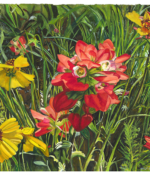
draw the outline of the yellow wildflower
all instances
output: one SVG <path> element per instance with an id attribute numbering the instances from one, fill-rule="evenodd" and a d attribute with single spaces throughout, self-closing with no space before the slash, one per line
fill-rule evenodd
<path id="1" fill-rule="evenodd" d="M 138 33 L 142 36 L 146 35 L 150 36 L 150 12 L 146 11 L 144 14 L 144 16 L 140 16 L 139 14 L 134 11 L 132 12 L 128 12 L 130 13 L 126 14 L 126 17 L 133 22 L 139 25 L 141 27 L 136 29 Z"/>
<path id="2" fill-rule="evenodd" d="M 19 57 L 15 59 L 11 59 L 9 60 L 4 64 L 0 64 L 0 86 L 5 88 L 8 92 L 9 88 L 9 85 L 10 83 L 10 88 L 14 88 L 19 87 L 25 88 L 25 87 L 29 86 L 31 80 L 32 81 L 33 81 L 35 76 L 33 75 L 27 74 L 22 72 L 21 69 L 21 68 L 29 66 L 29 64 L 27 60 L 28 59 L 23 56 L 19 56 Z M 11 76 L 11 82 L 9 83 L 10 79 Z"/>
<path id="3" fill-rule="evenodd" d="M 21 131 L 22 134 L 25 139 L 25 144 L 23 144 L 23 150 L 26 152 L 33 151 L 34 146 L 38 148 L 43 152 L 45 156 L 49 157 L 49 153 L 47 145 L 38 139 L 34 137 L 33 136 L 34 128 L 33 128 L 25 127 L 27 128 L 23 128 Z"/>
<path id="4" fill-rule="evenodd" d="M 0 160 L 1 164 L 4 160 L 8 160 L 10 158 L 14 155 L 15 155 L 18 150 L 17 144 L 18 145 L 20 143 L 23 138 L 21 134 L 19 134 L 19 127 L 18 123 L 15 118 L 10 118 L 0 125 Z"/>

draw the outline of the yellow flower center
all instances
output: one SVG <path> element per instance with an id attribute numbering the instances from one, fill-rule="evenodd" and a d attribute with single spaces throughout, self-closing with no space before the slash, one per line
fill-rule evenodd
<path id="1" fill-rule="evenodd" d="M 9 60 L 4 64 L 14 66 L 14 63 L 15 59 L 11 59 Z"/>
<path id="2" fill-rule="evenodd" d="M 80 67 L 77 71 L 77 74 L 80 76 L 84 75 L 85 72 L 83 68 Z"/>
<path id="3" fill-rule="evenodd" d="M 142 21 L 142 26 L 147 29 L 150 30 L 150 20 L 146 20 Z"/>
<path id="4" fill-rule="evenodd" d="M 6 74 L 6 76 L 8 76 L 11 77 L 9 76 L 14 77 L 17 70 L 18 71 L 21 69 L 18 67 L 14 67 L 13 69 L 7 68 L 5 68 Z M 14 66 L 14 63 L 15 59 L 11 59 L 9 60 L 4 64 L 11 66 Z"/>

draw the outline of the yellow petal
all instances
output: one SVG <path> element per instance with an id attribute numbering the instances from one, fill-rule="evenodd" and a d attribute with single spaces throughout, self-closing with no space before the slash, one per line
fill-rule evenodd
<path id="1" fill-rule="evenodd" d="M 42 151 L 45 156 L 49 157 L 49 151 L 47 146 L 45 151 Z"/>
<path id="2" fill-rule="evenodd" d="M 147 11 L 144 13 L 143 20 L 150 20 L 150 16 L 148 12 Z"/>
<path id="3" fill-rule="evenodd" d="M 20 72 L 24 77 L 30 81 L 33 81 L 35 76 L 36 75 L 28 74 L 24 73 L 20 71 Z"/>
<path id="4" fill-rule="evenodd" d="M 9 140 L 3 137 L 2 136 L 2 140 L 7 143 L 10 147 L 14 149 L 14 151 L 17 151 L 18 149 L 18 147 L 13 143 Z"/>
<path id="5" fill-rule="evenodd" d="M 46 145 L 46 144 L 41 141 L 40 140 L 35 138 L 32 136 L 27 136 L 28 141 L 32 144 L 38 148 L 43 151 L 45 151 L 47 146 Z"/>
<path id="6" fill-rule="evenodd" d="M 14 149 L 10 146 L 8 146 L 10 145 L 5 142 L 2 142 L 2 144 L 5 148 L 9 154 L 10 156 L 11 157 L 16 154 L 16 150 L 15 152 Z"/>
<path id="7" fill-rule="evenodd" d="M 6 130 L 3 131 L 3 133 L 9 133 L 17 130 L 17 128 L 18 130 L 20 126 L 18 125 L 16 126 L 15 126 Z"/>
<path id="8" fill-rule="evenodd" d="M 2 129 L 10 123 L 12 123 L 16 121 L 16 118 L 11 118 L 9 119 L 8 119 L 3 123 L 2 124 L 0 127 L 0 129 Z"/>
<path id="9" fill-rule="evenodd" d="M 10 139 L 10 141 L 16 145 L 16 146 L 21 143 L 21 140 L 19 139 Z"/>
<path id="10" fill-rule="evenodd" d="M 14 132 L 8 133 L 3 133 L 3 137 L 4 137 L 10 140 L 13 139 L 18 139 L 22 140 L 23 138 L 23 137 L 19 132 L 18 134 L 15 130 Z"/>
<path id="11" fill-rule="evenodd" d="M 126 16 L 128 19 L 137 24 L 140 26 L 142 26 L 141 21 L 140 17 L 139 19 L 140 15 L 134 11 L 131 12 L 127 13 Z"/>
<path id="12" fill-rule="evenodd" d="M 28 67 L 29 65 L 28 61 L 26 60 L 28 59 L 23 56 L 19 56 L 19 57 L 15 59 L 14 63 L 14 67 L 21 67 L 19 68 L 24 67 Z"/>
<path id="13" fill-rule="evenodd" d="M 5 81 L 6 77 L 6 72 L 7 71 L 3 70 L 1 71 L 0 72 L 0 86 L 3 87 L 4 87 L 4 83 L 3 82 Z"/>
<path id="14" fill-rule="evenodd" d="M 12 122 L 3 127 L 3 131 L 4 131 L 18 125 L 18 122 Z"/>
<path id="15" fill-rule="evenodd" d="M 18 71 L 19 72 L 15 72 L 17 73 L 15 74 L 18 81 L 22 86 L 22 87 L 26 87 L 29 86 L 30 82 L 31 81 L 29 81 Z"/>
<path id="16" fill-rule="evenodd" d="M 136 30 L 138 34 L 139 33 L 142 37 L 144 35 L 148 35 L 148 31 L 146 30 L 142 30 L 145 28 L 139 28 Z"/>
<path id="17" fill-rule="evenodd" d="M 34 128 L 31 128 L 27 127 L 22 129 L 22 133 L 25 135 L 30 135 L 34 132 Z"/>
<path id="18" fill-rule="evenodd" d="M 11 78 L 11 88 L 23 87 L 19 82 L 15 76 Z"/>
<path id="19" fill-rule="evenodd" d="M 23 143 L 23 150 L 26 152 L 33 151 L 34 146 L 35 145 L 31 144 L 27 139 L 24 145 Z"/>
<path id="20" fill-rule="evenodd" d="M 5 160 L 0 153 L 0 163 L 3 163 L 4 159 Z"/>
<path id="21" fill-rule="evenodd" d="M 10 68 L 11 69 L 15 67 L 10 65 L 4 64 L 0 64 L 0 68 Z"/>
<path id="22" fill-rule="evenodd" d="M 7 156 L 5 157 L 11 158 L 13 156 L 9 151 L 3 142 L 1 145 L 2 152 Z"/>
<path id="23" fill-rule="evenodd" d="M 8 92 L 10 87 L 11 90 L 11 85 L 9 88 L 9 84 L 10 78 L 11 77 L 5 76 L 5 78 L 2 83 L 1 86 L 2 87 L 4 87 Z"/>
<path id="24" fill-rule="evenodd" d="M 0 68 L 0 71 L 4 70 L 2 69 L 4 68 Z"/>

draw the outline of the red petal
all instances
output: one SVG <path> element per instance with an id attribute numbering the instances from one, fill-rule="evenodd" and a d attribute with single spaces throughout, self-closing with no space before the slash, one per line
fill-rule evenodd
<path id="1" fill-rule="evenodd" d="M 106 49 L 102 50 L 98 50 L 97 56 L 96 59 L 97 61 L 95 62 L 99 63 L 105 60 L 109 60 L 110 58 L 110 50 L 109 49 Z"/>
<path id="2" fill-rule="evenodd" d="M 53 105 L 56 112 L 62 111 L 70 109 L 76 104 L 77 100 L 69 99 L 68 98 L 68 97 L 64 91 L 58 94 L 54 97 Z"/>
<path id="3" fill-rule="evenodd" d="M 122 80 L 126 80 L 130 77 L 129 76 L 119 71 L 116 71 L 116 73 L 121 77 L 118 79 Z"/>
<path id="4" fill-rule="evenodd" d="M 101 106 L 99 102 L 99 99 L 97 95 L 93 94 L 89 95 L 85 95 L 84 98 L 86 105 L 90 107 L 95 108 L 96 111 L 100 110 Z"/>
<path id="5" fill-rule="evenodd" d="M 26 44 L 26 40 L 24 36 L 20 36 L 19 40 L 23 46 L 23 44 Z"/>
<path id="6" fill-rule="evenodd" d="M 111 94 L 108 95 L 111 97 L 111 104 L 117 104 L 121 102 L 118 100 L 118 97 L 114 92 Z"/>
<path id="7" fill-rule="evenodd" d="M 70 61 L 70 58 L 66 57 L 65 55 L 59 54 L 57 55 L 60 62 L 59 63 L 57 69 L 58 72 L 65 72 L 64 69 L 69 69 L 68 61 Z"/>
<path id="8" fill-rule="evenodd" d="M 103 43 L 103 45 L 105 48 L 109 48 L 111 50 L 115 49 L 114 48 L 114 46 L 111 40 L 110 39 L 106 39 Z"/>
<path id="9" fill-rule="evenodd" d="M 80 58 L 80 52 L 81 50 L 84 51 L 86 47 L 87 45 L 89 45 L 84 42 L 80 40 L 76 43 L 75 50 L 75 51 L 79 58 Z"/>
<path id="10" fill-rule="evenodd" d="M 91 122 L 92 122 L 93 118 L 91 114 L 86 114 L 81 117 L 79 116 L 81 115 L 77 114 L 71 113 L 68 118 L 72 125 L 76 131 L 80 131 L 87 127 Z"/>
<path id="11" fill-rule="evenodd" d="M 89 107 L 84 103 L 82 108 L 85 113 L 88 114 L 89 112 Z"/>
<path id="12" fill-rule="evenodd" d="M 127 66 L 123 65 L 118 68 L 120 72 L 125 72 L 127 68 Z"/>
<path id="13" fill-rule="evenodd" d="M 64 84 L 61 78 L 63 75 L 64 74 L 60 74 L 58 75 L 53 79 L 52 79 L 51 83 L 53 84 L 51 85 L 58 86 L 63 86 Z"/>
<path id="14" fill-rule="evenodd" d="M 45 128 L 41 128 L 35 132 L 35 136 L 38 137 L 45 134 L 49 132 L 51 132 L 51 130 L 48 130 L 47 127 Z"/>
<path id="15" fill-rule="evenodd" d="M 51 122 L 49 120 L 45 121 L 44 120 L 40 122 L 35 125 L 39 128 L 47 127 L 51 126 L 49 122 Z"/>
<path id="16" fill-rule="evenodd" d="M 150 143 L 150 137 L 146 136 L 144 136 L 145 140 L 149 143 Z"/>
<path id="17" fill-rule="evenodd" d="M 88 58 L 94 57 L 95 58 L 96 58 L 97 52 L 97 50 L 94 45 L 90 44 L 85 48 L 85 52 Z"/>
<path id="18" fill-rule="evenodd" d="M 17 49 L 13 46 L 12 46 L 10 47 L 9 47 L 12 52 L 15 52 L 16 50 Z"/>
<path id="19" fill-rule="evenodd" d="M 97 68 L 100 67 L 100 64 L 95 63 L 89 60 L 85 60 L 87 61 L 80 61 L 76 64 L 80 66 L 85 66 L 89 69 L 93 68 Z"/>
<path id="20" fill-rule="evenodd" d="M 45 119 L 43 118 L 47 118 L 48 120 L 48 116 L 43 115 L 31 109 L 31 113 L 34 118 L 39 120 L 40 120 L 40 121 Z"/>
<path id="21" fill-rule="evenodd" d="M 142 145 L 148 149 L 150 149 L 150 143 L 147 142 L 145 145 Z"/>
<path id="22" fill-rule="evenodd" d="M 127 60 L 131 57 L 131 55 L 125 54 L 122 55 L 116 58 L 115 63 L 122 63 Z"/>
<path id="23" fill-rule="evenodd" d="M 119 82 L 119 77 L 121 77 L 116 74 L 112 72 L 109 74 L 108 70 L 107 72 L 105 72 L 104 71 L 99 73 L 103 74 L 107 76 L 94 77 L 95 80 L 106 83 L 111 83 L 115 84 Z"/>
<path id="24" fill-rule="evenodd" d="M 73 76 L 72 73 L 65 73 L 62 75 L 62 79 L 67 88 L 71 91 L 84 91 L 88 89 L 89 85 L 87 84 L 81 83 L 83 82 L 78 82 L 76 77 Z"/>

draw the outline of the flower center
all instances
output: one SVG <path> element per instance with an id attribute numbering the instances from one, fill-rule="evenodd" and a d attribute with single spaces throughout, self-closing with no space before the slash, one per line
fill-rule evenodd
<path id="1" fill-rule="evenodd" d="M 2 141 L 2 130 L 0 130 L 0 141 Z"/>
<path id="2" fill-rule="evenodd" d="M 105 85 L 105 83 L 99 83 L 95 85 L 96 92 L 98 92 L 103 89 L 104 89 Z"/>
<path id="3" fill-rule="evenodd" d="M 106 60 L 101 62 L 100 63 L 103 71 L 109 71 L 117 69 L 116 68 L 115 62 L 113 61 Z"/>
<path id="4" fill-rule="evenodd" d="M 6 76 L 11 77 L 9 76 L 14 77 L 17 70 L 19 71 L 21 69 L 18 67 L 14 67 L 13 69 L 7 68 L 5 68 L 6 74 Z M 15 59 L 12 59 L 8 60 L 5 64 L 7 65 L 14 66 L 14 63 Z"/>
<path id="5" fill-rule="evenodd" d="M 147 29 L 150 30 L 150 20 L 146 20 L 142 21 L 142 26 Z"/>
<path id="6" fill-rule="evenodd" d="M 14 66 L 14 63 L 15 59 L 11 59 L 9 60 L 4 64 Z"/>
<path id="7" fill-rule="evenodd" d="M 96 58 L 93 56 L 91 56 L 90 59 L 92 62 L 95 62 Z"/>
<path id="8" fill-rule="evenodd" d="M 85 68 L 79 66 L 75 66 L 73 69 L 73 75 L 77 77 L 80 77 L 81 78 L 86 76 L 86 72 L 87 73 Z"/>

